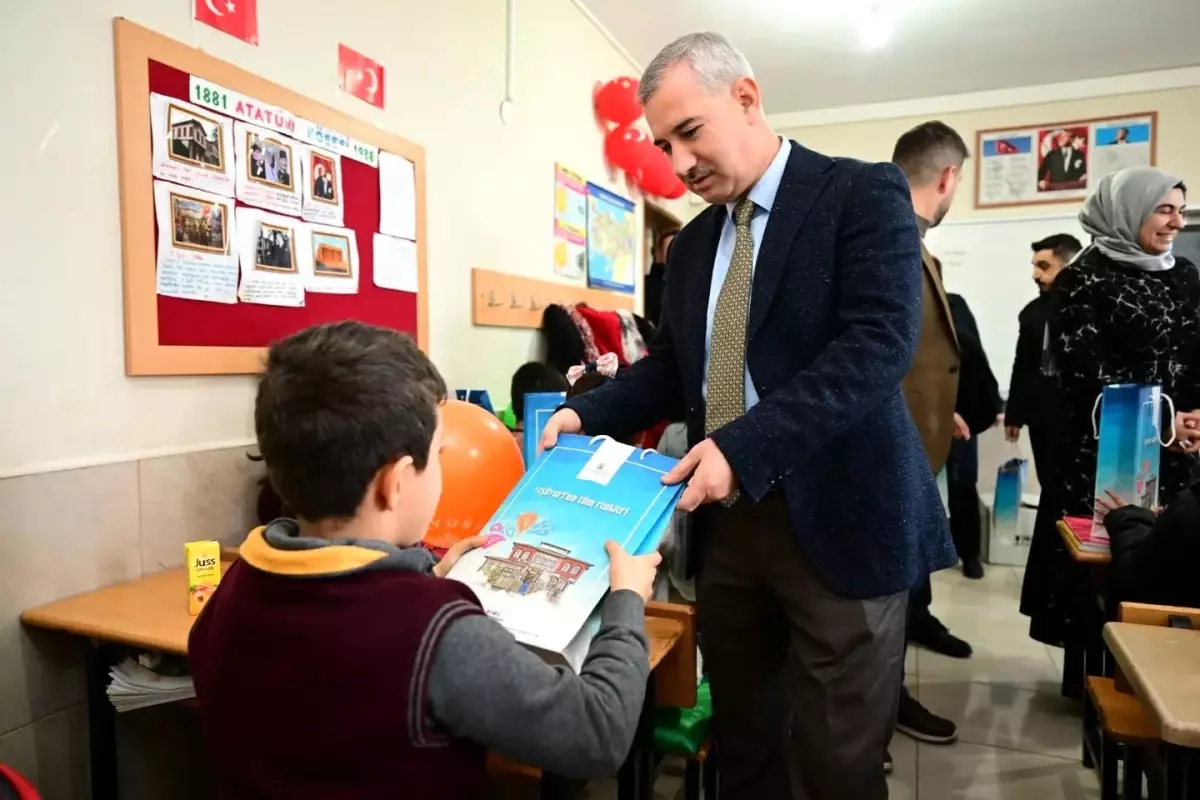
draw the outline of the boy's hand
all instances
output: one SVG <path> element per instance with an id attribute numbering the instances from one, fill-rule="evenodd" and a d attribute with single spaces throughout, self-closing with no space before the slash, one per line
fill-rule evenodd
<path id="1" fill-rule="evenodd" d="M 481 534 L 470 538 L 458 541 L 448 549 L 444 557 L 433 568 L 434 575 L 439 578 L 444 578 L 462 556 L 467 552 L 483 545 L 487 537 Z"/>
<path id="2" fill-rule="evenodd" d="M 661 554 L 657 552 L 639 556 L 631 556 L 615 542 L 610 540 L 604 544 L 610 559 L 610 587 L 612 591 L 632 590 L 648 602 L 652 594 L 658 566 L 662 559 Z"/>
<path id="3" fill-rule="evenodd" d="M 1104 520 L 1110 512 L 1128 505 L 1127 501 L 1110 490 L 1106 489 L 1103 496 L 1096 496 L 1095 509 L 1096 515 L 1100 520 Z"/>

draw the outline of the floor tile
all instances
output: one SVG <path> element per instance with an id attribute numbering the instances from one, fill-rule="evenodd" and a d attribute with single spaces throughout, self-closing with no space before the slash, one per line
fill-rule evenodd
<path id="1" fill-rule="evenodd" d="M 1040 755 L 962 742 L 950 747 L 920 747 L 918 759 L 919 800 L 1100 800 L 1099 788 L 1093 773 L 1082 769 L 1077 762 Z"/>

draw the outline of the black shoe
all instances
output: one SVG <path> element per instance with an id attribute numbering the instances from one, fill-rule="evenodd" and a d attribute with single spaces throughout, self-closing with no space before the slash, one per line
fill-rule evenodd
<path id="1" fill-rule="evenodd" d="M 972 655 L 973 649 L 967 642 L 951 634 L 945 626 L 934 618 L 930 617 L 928 622 L 911 627 L 909 633 L 909 641 L 932 651 L 952 658 L 965 659 Z"/>
<path id="2" fill-rule="evenodd" d="M 919 741 L 934 744 L 950 744 L 957 739 L 957 726 L 951 721 L 937 716 L 924 707 L 905 691 L 901 698 L 896 726 L 897 730 Z"/>
<path id="3" fill-rule="evenodd" d="M 892 775 L 894 768 L 894 763 L 890 751 L 885 753 L 884 766 L 885 775 Z"/>
<path id="4" fill-rule="evenodd" d="M 963 561 L 962 566 L 962 572 L 966 578 L 974 580 L 981 580 L 984 576 L 984 568 L 979 558 L 971 558 Z"/>

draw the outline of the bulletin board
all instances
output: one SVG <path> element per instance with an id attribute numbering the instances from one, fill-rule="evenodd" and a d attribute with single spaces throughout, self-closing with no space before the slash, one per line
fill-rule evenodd
<path id="1" fill-rule="evenodd" d="M 118 149 L 125 311 L 126 371 L 130 376 L 163 375 L 250 374 L 260 371 L 267 346 L 274 340 L 314 324 L 350 318 L 410 333 L 422 349 L 428 350 L 425 177 L 425 148 L 119 17 L 114 22 Z M 158 280 L 159 233 L 152 148 L 151 98 L 153 94 L 191 103 L 198 79 L 265 106 L 281 109 L 321 130 L 335 132 L 343 152 L 340 160 L 343 224 L 357 239 L 357 292 L 342 294 L 306 293 L 302 307 L 204 301 L 160 295 Z M 415 292 L 377 287 L 372 239 L 380 229 L 381 197 L 378 162 L 381 151 L 399 156 L 412 164 L 415 213 Z M 345 147 L 351 143 L 361 151 L 358 158 L 345 156 Z M 245 203 L 229 198 L 240 212 Z"/>

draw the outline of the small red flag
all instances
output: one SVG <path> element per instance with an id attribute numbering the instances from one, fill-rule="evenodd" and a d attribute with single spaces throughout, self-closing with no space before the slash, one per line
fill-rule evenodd
<path id="1" fill-rule="evenodd" d="M 342 90 L 380 109 L 384 108 L 384 67 L 371 59 L 340 43 L 338 53 L 338 63 L 339 85 Z"/>
<path id="2" fill-rule="evenodd" d="M 257 0 L 194 0 L 194 19 L 255 46 L 258 44 Z"/>

